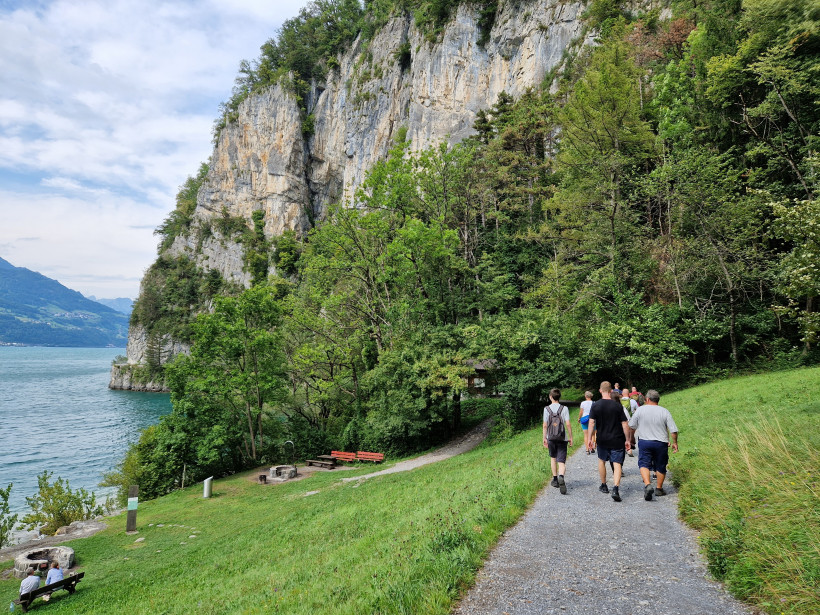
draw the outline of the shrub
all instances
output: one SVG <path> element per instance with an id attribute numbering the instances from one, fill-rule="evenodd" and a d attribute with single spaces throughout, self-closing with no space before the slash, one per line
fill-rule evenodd
<path id="1" fill-rule="evenodd" d="M 10 533 L 14 528 L 18 518 L 18 514 L 11 514 L 8 502 L 10 493 L 13 483 L 11 483 L 4 489 L 0 487 L 0 548 L 3 548 L 9 541 Z"/>
<path id="2" fill-rule="evenodd" d="M 42 533 L 52 534 L 59 528 L 75 521 L 91 519 L 104 513 L 108 507 L 108 502 L 105 506 L 97 503 L 95 495 L 81 488 L 76 491 L 72 491 L 68 482 L 58 476 L 53 484 L 49 482 L 53 473 L 45 470 L 38 477 L 39 492 L 34 497 L 26 497 L 26 502 L 32 508 L 32 513 L 26 515 L 22 520 L 27 529 L 32 530 L 39 528 Z"/>

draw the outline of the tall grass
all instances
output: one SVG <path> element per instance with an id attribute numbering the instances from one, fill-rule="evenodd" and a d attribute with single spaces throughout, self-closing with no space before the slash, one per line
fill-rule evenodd
<path id="1" fill-rule="evenodd" d="M 820 453 L 816 440 L 820 429 L 820 399 L 815 397 L 820 386 L 820 368 L 746 377 L 714 383 L 668 396 L 660 402 L 671 410 L 680 428 L 681 454 L 672 456 L 672 476 L 680 489 L 680 511 L 683 519 L 701 532 L 700 541 L 712 575 L 725 582 L 732 593 L 773 613 L 816 614 L 820 609 Z"/>

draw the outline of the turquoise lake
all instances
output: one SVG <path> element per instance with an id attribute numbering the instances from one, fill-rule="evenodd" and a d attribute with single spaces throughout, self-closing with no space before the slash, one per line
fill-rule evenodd
<path id="1" fill-rule="evenodd" d="M 4 487 L 13 482 L 10 503 L 13 512 L 29 513 L 24 497 L 37 493 L 37 476 L 46 470 L 69 481 L 72 490 L 80 487 L 99 493 L 104 492 L 98 486 L 103 474 L 113 469 L 142 429 L 157 422 L 160 416 L 171 411 L 170 399 L 167 394 L 140 393 L 112 391 L 107 388 L 111 362 L 118 355 L 124 354 L 123 348 L 80 348 L 0 347 L 0 486 Z"/>

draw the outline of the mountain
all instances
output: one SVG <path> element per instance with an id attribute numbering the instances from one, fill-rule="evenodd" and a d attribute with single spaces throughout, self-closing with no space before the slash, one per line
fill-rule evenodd
<path id="1" fill-rule="evenodd" d="M 125 346 L 129 318 L 118 311 L 86 298 L 80 293 L 64 286 L 57 281 L 25 268 L 15 266 L 0 257 L 0 344 L 5 345 L 15 344 L 72 347 Z"/>
<path id="2" fill-rule="evenodd" d="M 134 367 L 162 363 L 187 349 L 186 324 L 196 312 L 206 309 L 213 297 L 200 289 L 249 287 L 251 279 L 245 236 L 257 215 L 266 240 L 292 230 L 300 236 L 322 220 L 331 204 L 350 201 L 373 165 L 384 158 L 397 142 L 408 142 L 411 151 L 418 152 L 445 141 L 453 145 L 474 134 L 475 120 L 504 94 L 516 97 L 539 85 L 562 65 L 567 49 L 593 40 L 583 23 L 584 3 L 552 0 L 526 0 L 524 10 L 515 2 L 501 2 L 489 26 L 474 2 L 455 2 L 437 36 L 417 24 L 411 11 L 399 12 L 385 21 L 368 41 L 359 36 L 337 54 L 324 78 L 313 79 L 304 95 L 296 95 L 286 80 L 249 94 L 237 107 L 217 134 L 210 166 L 186 184 L 192 194 L 189 210 L 180 206 L 186 192 L 179 192 L 176 211 L 160 230 L 165 239 L 158 259 L 143 278 L 129 334 L 127 364 L 112 367 L 111 388 L 135 388 L 129 373 Z M 200 290 L 194 301 L 178 302 L 181 287 Z"/>
<path id="3" fill-rule="evenodd" d="M 133 299 L 127 298 L 117 298 L 113 299 L 103 298 L 97 298 L 93 295 L 89 295 L 88 299 L 109 307 L 129 317 L 131 313 L 133 304 Z"/>

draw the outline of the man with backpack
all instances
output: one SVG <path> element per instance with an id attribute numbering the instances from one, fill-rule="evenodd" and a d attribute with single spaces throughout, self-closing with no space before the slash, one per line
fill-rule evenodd
<path id="1" fill-rule="evenodd" d="M 561 494 L 566 494 L 567 490 L 564 476 L 565 471 L 568 446 L 572 446 L 573 439 L 568 408 L 560 403 L 561 390 L 554 388 L 549 393 L 551 404 L 544 408 L 543 421 L 543 445 L 548 448 L 553 476 L 551 486 L 559 488 Z"/>
<path id="2" fill-rule="evenodd" d="M 619 491 L 623 464 L 627 450 L 631 450 L 629 439 L 630 434 L 624 408 L 618 401 L 614 401 L 610 396 L 612 389 L 611 385 L 607 380 L 600 384 L 600 391 L 602 398 L 594 403 L 590 411 L 589 430 L 597 429 L 597 448 L 599 472 L 601 483 L 599 490 L 603 493 L 610 493 L 607 484 L 606 462 L 609 461 L 613 467 L 613 489 L 611 495 L 614 501 L 618 502 L 622 501 Z"/>

